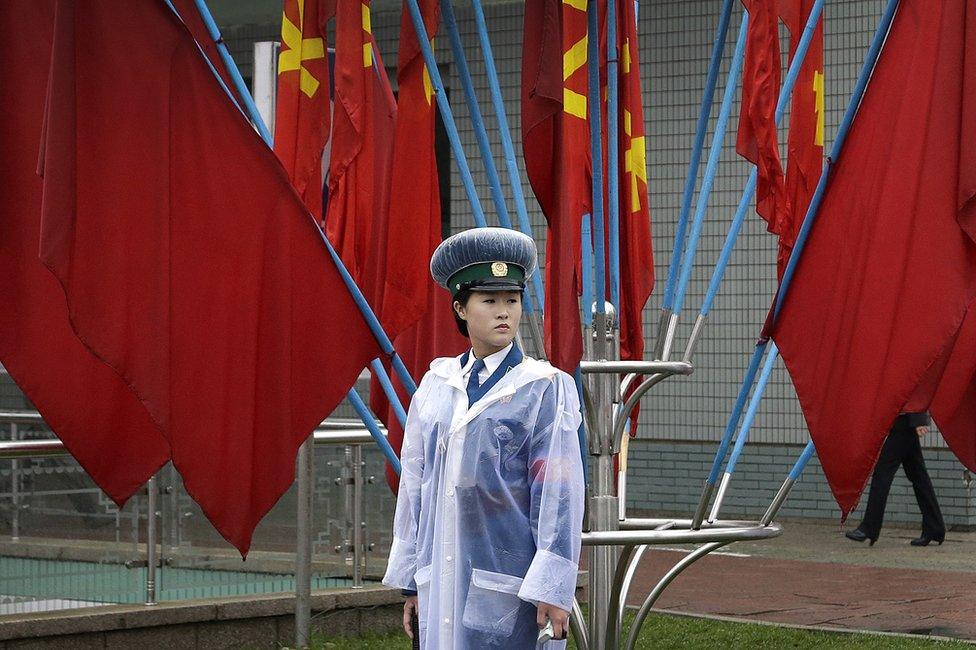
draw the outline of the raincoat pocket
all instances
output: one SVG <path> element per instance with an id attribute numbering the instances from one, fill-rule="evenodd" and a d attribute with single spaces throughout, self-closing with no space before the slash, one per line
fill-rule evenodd
<path id="1" fill-rule="evenodd" d="M 427 629 L 428 614 L 428 610 L 430 598 L 430 585 L 432 566 L 428 565 L 417 570 L 414 577 L 417 588 L 418 596 L 418 604 L 419 624 L 421 629 Z"/>
<path id="2" fill-rule="evenodd" d="M 477 569 L 473 569 L 462 620 L 464 626 L 473 630 L 490 633 L 499 636 L 507 636 L 511 634 L 516 624 L 520 607 L 522 602 L 517 595 L 523 581 L 520 577 Z"/>

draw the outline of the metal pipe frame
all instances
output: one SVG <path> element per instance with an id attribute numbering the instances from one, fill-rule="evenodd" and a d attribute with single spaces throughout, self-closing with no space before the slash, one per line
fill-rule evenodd
<path id="1" fill-rule="evenodd" d="M 297 648 L 307 647 L 310 639 L 311 603 L 312 544 L 314 508 L 314 435 L 307 438 L 299 448 L 296 473 L 297 491 L 295 577 L 295 644 Z"/>
<path id="2" fill-rule="evenodd" d="M 157 588 L 156 571 L 159 560 L 157 519 L 157 501 L 159 493 L 156 476 L 152 475 L 146 484 L 147 500 L 147 554 L 146 595 L 145 606 L 157 606 Z"/>
<path id="3" fill-rule="evenodd" d="M 629 633 L 626 645 L 627 650 L 633 650 L 635 646 L 640 631 L 654 603 L 669 584 L 686 568 L 709 553 L 731 542 L 716 541 L 702 546 L 691 553 L 674 565 L 657 584 L 645 600 L 638 612 Z"/>
<path id="4" fill-rule="evenodd" d="M 583 614 L 578 600 L 574 598 L 570 618 L 570 628 L 575 640 L 576 644 L 578 650 L 589 650 L 589 642 L 585 624 L 584 626 L 585 617 Z"/>
<path id="5" fill-rule="evenodd" d="M 645 375 L 650 374 L 664 373 L 670 375 L 690 375 L 693 371 L 691 364 L 678 361 L 674 362 L 660 361 L 638 361 L 600 360 L 598 361 L 582 361 L 580 365 L 581 373 L 586 374 L 608 373 L 621 374 L 633 373 Z"/>
<path id="6" fill-rule="evenodd" d="M 583 546 L 595 546 L 652 544 L 676 544 L 710 542 L 758 541 L 777 537 L 782 534 L 782 527 L 774 522 L 763 527 L 753 522 L 744 526 L 715 526 L 695 531 L 688 528 L 677 528 L 665 530 L 623 529 L 612 531 L 592 531 L 583 533 Z"/>

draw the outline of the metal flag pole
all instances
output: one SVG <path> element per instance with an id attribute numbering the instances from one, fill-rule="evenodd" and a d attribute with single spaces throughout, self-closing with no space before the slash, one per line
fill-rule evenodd
<path id="1" fill-rule="evenodd" d="M 508 213 L 497 169 L 491 149 L 486 128 L 477 98 L 458 29 L 451 0 L 441 0 L 442 12 L 454 55 L 482 160 L 488 179 L 489 185 L 500 223 L 504 228 L 515 229 Z M 529 325 L 529 330 L 537 356 L 543 359 L 545 355 L 542 331 L 538 321 L 541 310 L 541 302 L 537 311 L 532 295 L 532 291 L 528 289 L 525 293 L 526 301 L 526 315 Z M 534 273 L 533 277 L 538 278 L 538 273 Z M 537 295 L 541 297 L 541 291 Z"/>
<path id="2" fill-rule="evenodd" d="M 665 359 L 663 353 L 665 341 L 668 337 L 673 338 L 675 325 L 671 325 L 671 311 L 676 282 L 681 260 L 692 197 L 696 185 L 702 152 L 727 33 L 734 0 L 724 0 L 717 28 L 696 126 L 695 137 L 684 188 L 672 255 L 670 261 L 654 353 L 656 359 Z"/>
<path id="3" fill-rule="evenodd" d="M 696 202 L 694 218 L 682 260 L 680 274 L 675 293 L 672 308 L 673 317 L 676 321 L 680 316 L 694 265 L 697 248 L 701 235 L 710 197 L 720 160 L 726 132 L 743 64 L 748 26 L 748 13 L 744 12 L 736 43 L 719 114 L 712 139 L 704 177 Z M 666 341 L 665 356 L 669 356 L 671 340 Z"/>
<path id="4" fill-rule="evenodd" d="M 253 125 L 257 129 L 263 140 L 271 146 L 272 136 L 270 132 L 262 119 L 253 119 L 260 114 L 241 74 L 229 52 L 205 0 L 193 0 L 209 34 L 216 46 L 218 52 L 241 100 L 245 105 L 246 112 L 251 118 Z"/>
<path id="5" fill-rule="evenodd" d="M 608 221 L 610 254 L 609 258 L 610 288 L 610 301 L 617 313 L 620 314 L 620 283 L 619 252 L 620 232 L 619 177 L 618 173 L 619 165 L 618 151 L 619 147 L 619 116 L 618 112 L 619 96 L 618 82 L 619 52 L 617 33 L 617 2 L 613 0 L 607 2 L 606 28 L 607 32 L 607 151 Z M 615 326 L 619 329 L 619 318 L 615 321 Z"/>

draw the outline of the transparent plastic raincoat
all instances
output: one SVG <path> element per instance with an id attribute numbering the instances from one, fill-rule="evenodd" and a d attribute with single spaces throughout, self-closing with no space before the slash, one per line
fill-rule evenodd
<path id="1" fill-rule="evenodd" d="M 581 422 L 576 387 L 571 377 L 545 363 L 526 357 L 470 408 L 462 379 L 462 368 L 459 358 L 435 359 L 412 400 L 401 455 L 402 467 L 390 557 L 383 584 L 418 591 L 421 648 L 442 650 L 502 647 L 512 650 L 537 647 L 536 605 L 541 601 L 570 611 L 573 602 L 580 549 L 584 494 L 584 482 L 577 430 Z M 545 649 L 564 647 L 566 641 L 549 641 Z"/>

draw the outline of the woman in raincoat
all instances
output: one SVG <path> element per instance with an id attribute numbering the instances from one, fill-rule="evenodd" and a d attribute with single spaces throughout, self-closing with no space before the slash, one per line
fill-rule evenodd
<path id="1" fill-rule="evenodd" d="M 384 584 L 401 588 L 408 596 L 403 617 L 408 635 L 411 614 L 419 614 L 420 647 L 427 649 L 535 648 L 541 627 L 551 621 L 554 639 L 565 639 L 576 584 L 584 502 L 584 482 L 578 433 L 581 417 L 575 384 L 570 376 L 543 362 L 524 356 L 514 341 L 519 324 L 524 281 L 536 268 L 536 250 L 532 238 L 507 229 L 484 228 L 466 231 L 445 240 L 434 253 L 430 269 L 435 280 L 454 295 L 455 318 L 462 333 L 471 339 L 472 349 L 461 356 L 435 359 L 419 386 L 410 407 L 401 454 L 402 468 L 390 556 Z M 545 648 L 563 647 L 566 641 L 549 641 Z"/>

